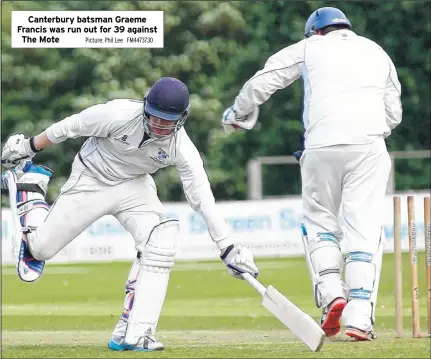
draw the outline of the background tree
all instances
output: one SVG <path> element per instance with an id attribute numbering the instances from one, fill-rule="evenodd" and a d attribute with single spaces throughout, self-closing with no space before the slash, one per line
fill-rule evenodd
<path id="1" fill-rule="evenodd" d="M 337 6 L 346 13 L 358 34 L 367 36 L 382 45 L 392 58 L 397 68 L 403 89 L 403 123 L 387 141 L 389 150 L 430 149 L 430 1 L 366 2 L 326 2 L 320 1 L 286 2 L 161 1 L 153 2 L 129 1 L 72 1 L 68 2 L 40 1 L 18 2 L 2 2 L 2 144 L 11 133 L 21 132 L 28 136 L 38 133 L 55 121 L 60 120 L 91 105 L 119 97 L 141 99 L 152 83 L 162 76 L 174 76 L 187 83 L 192 95 L 192 113 L 185 127 L 201 152 L 217 199 L 222 200 L 245 199 L 247 195 L 246 163 L 250 158 L 262 155 L 289 155 L 299 148 L 303 131 L 301 116 L 302 82 L 298 81 L 292 86 L 276 93 L 261 108 L 259 123 L 252 131 L 226 136 L 220 127 L 220 119 L 223 109 L 231 104 L 244 82 L 263 66 L 268 57 L 282 48 L 303 38 L 304 23 L 311 12 L 321 6 Z M 164 10 L 164 49 L 12 49 L 10 41 L 10 24 L 11 10 Z M 48 197 L 51 202 L 70 173 L 70 166 L 84 139 L 68 140 L 37 155 L 39 161 L 55 170 Z M 300 194 L 300 181 L 298 167 L 272 166 L 264 169 L 264 194 L 269 195 Z M 406 161 L 397 166 L 397 189 L 422 187 L 429 188 L 430 161 Z M 172 168 L 157 173 L 155 177 L 161 199 L 171 201 L 185 200 L 176 170 Z"/>

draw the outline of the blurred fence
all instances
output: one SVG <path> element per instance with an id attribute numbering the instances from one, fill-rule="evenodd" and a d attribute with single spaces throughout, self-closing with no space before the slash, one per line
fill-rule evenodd
<path id="1" fill-rule="evenodd" d="M 251 249 L 256 257 L 283 257 L 304 255 L 304 251 L 301 227 L 302 219 L 302 199 L 298 196 L 286 196 L 278 199 L 218 202 L 218 209 L 231 230 L 233 243 L 243 245 Z M 114 216 L 106 215 L 94 222 L 49 261 L 53 263 L 68 263 L 133 260 L 136 256 L 135 242 L 131 234 L 125 230 Z M 165 203 L 164 207 L 167 217 L 178 219 L 181 238 L 176 260 L 203 260 L 219 258 L 219 251 L 209 234 L 203 217 L 194 211 L 186 202 L 181 203 Z M 425 234 L 423 197 L 427 194 L 409 193 L 401 195 L 401 249 L 407 252 L 409 247 L 407 205 L 407 195 L 415 195 L 415 204 L 417 244 L 418 251 L 423 251 L 425 246 Z M 15 258 L 12 254 L 12 239 L 15 234 L 11 211 L 6 208 L 2 208 L 2 264 L 15 264 Z M 392 196 L 387 194 L 382 214 L 384 252 L 393 252 L 394 248 L 393 203 Z M 346 242 L 341 240 L 341 250 L 347 251 Z M 343 217 L 341 212 L 340 219 L 342 224 Z"/>
<path id="2" fill-rule="evenodd" d="M 248 199 L 253 200 L 262 199 L 266 197 L 263 192 L 263 184 L 262 167 L 268 165 L 293 165 L 298 166 L 298 163 L 294 156 L 263 156 L 261 157 L 256 157 L 248 161 L 247 167 L 248 187 Z M 412 189 L 410 188 L 397 188 L 396 181 L 396 166 L 399 161 L 404 160 L 430 160 L 431 156 L 431 150 L 419 150 L 417 151 L 397 151 L 389 153 L 392 161 L 392 167 L 388 183 L 387 194 L 392 194 L 399 189 Z M 421 190 L 430 188 L 430 175 L 425 176 L 427 180 L 423 183 L 420 183 L 420 188 L 414 188 Z M 421 168 L 425 171 L 430 169 L 425 166 Z M 280 193 L 280 195 L 288 195 L 292 193 Z"/>

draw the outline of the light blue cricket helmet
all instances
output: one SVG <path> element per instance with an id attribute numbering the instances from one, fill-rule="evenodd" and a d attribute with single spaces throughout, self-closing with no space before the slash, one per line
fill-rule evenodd
<path id="1" fill-rule="evenodd" d="M 311 14 L 306 23 L 305 28 L 305 37 L 307 38 L 311 36 L 316 34 L 316 31 L 328 26 L 335 25 L 344 25 L 351 29 L 352 25 L 344 13 L 340 10 L 336 8 L 332 7 L 323 7 L 316 10 Z"/>

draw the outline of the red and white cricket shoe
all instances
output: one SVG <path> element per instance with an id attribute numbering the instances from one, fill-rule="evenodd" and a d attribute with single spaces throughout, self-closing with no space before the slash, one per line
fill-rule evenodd
<path id="1" fill-rule="evenodd" d="M 341 329 L 340 318 L 344 309 L 348 302 L 343 298 L 340 297 L 333 300 L 328 306 L 324 308 L 321 318 L 321 328 L 325 333 L 327 337 L 334 336 L 339 333 Z"/>

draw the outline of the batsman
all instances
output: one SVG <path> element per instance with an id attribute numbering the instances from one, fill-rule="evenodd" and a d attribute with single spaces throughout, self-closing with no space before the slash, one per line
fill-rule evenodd
<path id="1" fill-rule="evenodd" d="M 386 52 L 376 43 L 355 33 L 349 20 L 341 10 L 325 6 L 313 12 L 305 24 L 305 39 L 286 47 L 269 57 L 264 67 L 245 83 L 232 106 L 225 110 L 221 124 L 229 131 L 235 131 L 240 127 L 247 130 L 253 128 L 257 120 L 260 105 L 268 100 L 273 93 L 289 86 L 295 81 L 302 77 L 304 89 L 304 102 L 303 121 L 305 129 L 305 150 L 294 155 L 300 160 L 302 185 L 303 219 L 303 236 L 306 242 L 306 256 L 314 285 L 314 293 L 317 307 L 322 308 L 321 325 L 327 336 L 333 336 L 340 332 L 341 324 L 345 324 L 347 335 L 361 341 L 376 339 L 374 324 L 374 310 L 380 273 L 381 253 L 380 243 L 383 221 L 385 193 L 391 168 L 391 161 L 384 141 L 402 121 L 401 87 L 394 64 Z M 341 237 L 346 243 L 347 253 L 344 259 L 340 246 Z M 345 262 L 344 279 L 341 271 Z"/>
<path id="2" fill-rule="evenodd" d="M 141 101 L 126 99 L 116 99 L 103 104 L 95 105 L 53 124 L 37 136 L 25 138 L 23 134 L 12 135 L 4 145 L 1 164 L 11 169 L 6 178 L 10 194 L 16 202 L 16 208 L 11 208 L 22 235 L 14 237 L 13 248 L 17 261 L 18 276 L 25 282 L 36 281 L 42 274 L 46 261 L 54 256 L 96 220 L 105 215 L 113 215 L 134 238 L 137 255 L 130 270 L 125 289 L 124 309 L 107 347 L 116 351 L 145 351 L 164 350 L 164 345 L 155 339 L 155 333 L 165 298 L 170 274 L 179 244 L 179 224 L 177 220 L 167 218 L 163 206 L 158 197 L 155 182 L 151 175 L 159 169 L 173 166 L 177 168 L 188 203 L 197 212 L 203 216 L 210 234 L 230 274 L 236 278 L 243 279 L 242 274 L 248 273 L 257 278 L 258 272 L 252 252 L 246 248 L 235 244 L 227 224 L 218 210 L 200 154 L 183 127 L 190 114 L 189 90 L 186 85 L 176 78 L 164 77 L 156 82 Z M 35 155 L 49 145 L 82 136 L 89 137 L 74 158 L 70 176 L 63 186 L 54 204 L 49 208 L 45 198 L 52 171 L 46 167 L 33 164 L 32 160 Z"/>

